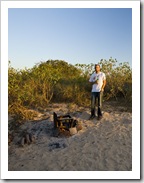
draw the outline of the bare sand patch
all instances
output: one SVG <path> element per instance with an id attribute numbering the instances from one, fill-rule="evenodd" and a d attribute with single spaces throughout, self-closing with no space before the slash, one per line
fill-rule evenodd
<path id="1" fill-rule="evenodd" d="M 132 112 L 118 111 L 110 110 L 111 106 L 108 107 L 109 111 L 105 109 L 103 114 L 103 118 L 98 122 L 96 118 L 92 120 L 88 120 L 90 113 L 90 108 L 80 108 L 76 105 L 69 106 L 66 104 L 55 104 L 47 108 L 44 113 L 50 118 L 40 120 L 40 115 L 39 117 L 39 121 L 29 121 L 25 123 L 20 127 L 19 131 L 15 133 L 13 141 L 10 143 L 8 151 L 9 152 L 8 163 L 8 167 L 9 171 L 66 171 L 64 170 L 71 171 L 131 171 L 132 169 Z M 68 113 L 77 120 L 81 122 L 83 128 L 78 133 L 68 138 L 62 137 L 64 138 L 53 137 L 52 131 L 53 127 L 53 112 L 55 112 L 59 115 Z M 34 143 L 20 147 L 17 144 L 19 137 L 20 131 L 26 130 L 33 133 L 36 139 Z"/>

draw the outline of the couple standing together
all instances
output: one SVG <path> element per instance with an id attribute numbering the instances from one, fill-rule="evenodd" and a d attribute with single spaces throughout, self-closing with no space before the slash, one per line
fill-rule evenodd
<path id="1" fill-rule="evenodd" d="M 98 102 L 97 103 L 98 104 L 97 109 L 97 113 L 98 119 L 99 121 L 102 117 L 102 109 L 101 111 L 102 105 L 102 99 L 103 93 L 106 83 L 106 77 L 104 73 L 100 71 L 100 66 L 99 64 L 95 64 L 95 71 L 91 76 L 89 80 L 89 81 L 92 85 L 91 98 L 91 115 L 89 119 L 92 119 L 96 117 L 95 112 L 96 104 L 96 98 Z"/>

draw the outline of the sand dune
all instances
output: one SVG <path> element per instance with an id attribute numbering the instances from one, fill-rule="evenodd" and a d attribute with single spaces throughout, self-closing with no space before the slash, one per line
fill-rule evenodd
<path id="1" fill-rule="evenodd" d="M 90 109 L 88 108 L 79 107 L 75 105 L 61 104 L 53 104 L 47 108 L 44 113 L 50 118 L 37 121 L 29 121 L 22 125 L 17 133 L 15 133 L 15 136 L 9 147 L 8 167 L 9 171 L 131 171 L 132 169 L 132 112 L 127 112 L 122 109 L 115 110 L 111 105 L 107 104 L 104 109 L 103 114 L 103 118 L 99 121 L 96 120 L 96 118 L 92 120 L 88 120 L 90 113 Z M 58 115 L 68 113 L 80 122 L 81 122 L 83 128 L 76 134 L 72 136 L 67 138 L 63 137 L 62 138 L 54 137 L 52 132 L 53 126 L 53 114 L 54 110 Z M 26 130 L 34 134 L 35 138 L 36 138 L 35 143 L 21 147 L 18 146 L 17 143 L 19 139 L 19 133 L 24 130 Z"/>

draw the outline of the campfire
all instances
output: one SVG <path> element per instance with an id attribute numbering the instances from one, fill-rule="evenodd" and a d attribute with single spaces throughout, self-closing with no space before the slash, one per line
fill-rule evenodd
<path id="1" fill-rule="evenodd" d="M 74 119 L 69 115 L 63 115 L 57 116 L 57 115 L 54 111 L 53 115 L 54 125 L 54 136 L 58 137 L 59 136 L 68 136 L 66 137 L 70 136 L 75 135 L 78 131 L 82 129 L 82 125 L 75 119 Z"/>

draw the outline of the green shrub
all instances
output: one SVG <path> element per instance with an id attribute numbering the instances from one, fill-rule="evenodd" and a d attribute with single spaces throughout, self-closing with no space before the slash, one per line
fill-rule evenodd
<path id="1" fill-rule="evenodd" d="M 26 109 L 33 108 L 45 107 L 51 102 L 71 102 L 77 104 L 77 105 L 90 106 L 90 101 L 91 85 L 89 82 L 89 78 L 94 71 L 94 64 L 76 64 L 75 66 L 61 60 L 49 60 L 45 62 L 41 62 L 30 69 L 17 70 L 12 67 L 9 61 L 8 76 L 8 98 L 9 112 L 13 114 L 15 113 L 19 119 L 28 118 L 26 113 L 21 112 Z M 101 66 L 101 70 L 106 74 L 107 82 L 105 89 L 104 96 L 104 100 L 109 100 L 115 98 L 116 100 L 119 98 L 123 99 L 130 104 L 132 101 L 132 71 L 128 63 L 118 63 L 116 59 L 111 58 L 108 60 L 101 59 L 99 63 Z"/>

